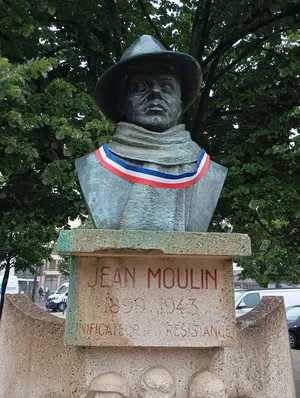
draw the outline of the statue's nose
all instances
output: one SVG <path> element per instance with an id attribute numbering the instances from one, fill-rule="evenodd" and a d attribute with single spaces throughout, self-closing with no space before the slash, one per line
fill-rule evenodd
<path id="1" fill-rule="evenodd" d="M 149 96 L 151 98 L 161 98 L 162 94 L 161 89 L 159 85 L 155 84 L 156 85 L 153 85 L 150 91 Z"/>

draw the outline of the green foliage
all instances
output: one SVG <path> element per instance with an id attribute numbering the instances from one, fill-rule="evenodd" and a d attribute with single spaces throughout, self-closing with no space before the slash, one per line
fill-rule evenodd
<path id="1" fill-rule="evenodd" d="M 137 36 L 146 33 L 156 36 L 167 48 L 190 52 L 199 62 L 203 71 L 204 84 L 199 98 L 183 118 L 194 139 L 210 153 L 213 159 L 229 168 L 229 174 L 212 225 L 212 230 L 220 230 L 220 220 L 226 219 L 234 226 L 234 232 L 248 233 L 252 239 L 253 257 L 243 262 L 245 276 L 255 277 L 262 285 L 271 280 L 300 281 L 298 270 L 300 262 L 299 247 L 299 130 L 300 111 L 299 90 L 299 28 L 300 6 L 296 0 L 263 1 L 259 0 L 207 0 L 203 1 L 187 0 L 181 6 L 169 0 L 135 1 L 111 0 L 62 2 L 55 0 L 4 0 L 0 13 L 0 209 L 0 220 L 9 218 L 15 222 L 20 219 L 34 220 L 44 226 L 65 226 L 70 218 L 85 217 L 86 210 L 81 198 L 73 162 L 75 158 L 93 150 L 110 138 L 114 128 L 99 111 L 93 99 L 94 86 L 100 75 L 116 61 Z"/>
<path id="2" fill-rule="evenodd" d="M 36 266 L 41 266 L 44 259 L 49 259 L 52 251 L 52 247 L 50 242 L 55 240 L 57 236 L 54 227 L 42 228 L 39 224 L 34 221 L 28 223 L 26 222 L 22 223 L 4 222 L 0 223 L 0 269 L 5 268 L 8 264 L 11 268 L 13 265 L 16 271 L 23 271 L 29 268 L 33 273 Z"/>
<path id="3" fill-rule="evenodd" d="M 43 227 L 38 223 L 33 220 L 31 221 L 24 220 L 23 223 L 21 217 L 18 221 L 3 217 L 0 226 L 0 270 L 5 268 L 5 271 L 2 282 L 1 298 L 0 303 L 0 320 L 1 318 L 4 304 L 6 288 L 8 280 L 10 267 L 14 267 L 16 271 L 24 271 L 28 269 L 32 272 L 36 272 L 36 267 L 42 265 L 43 260 L 49 259 L 52 251 L 52 247 L 50 242 L 55 240 L 57 236 L 54 227 Z"/>
<path id="4" fill-rule="evenodd" d="M 70 269 L 72 261 L 72 257 L 68 255 L 61 255 L 60 258 L 61 256 L 60 262 L 59 260 L 57 268 L 59 272 L 63 275 L 68 277 L 70 272 Z"/>
<path id="5" fill-rule="evenodd" d="M 60 273 L 65 276 L 69 276 L 71 264 L 72 264 L 72 257 L 69 255 L 60 255 L 60 260 L 57 267 Z M 77 229 L 92 229 L 93 227 L 93 225 L 91 220 L 88 216 Z"/>

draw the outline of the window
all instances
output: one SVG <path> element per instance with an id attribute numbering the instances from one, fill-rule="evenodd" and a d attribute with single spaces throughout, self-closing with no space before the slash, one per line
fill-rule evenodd
<path id="1" fill-rule="evenodd" d="M 49 268 L 47 269 L 52 270 L 56 270 L 56 261 L 55 260 L 51 260 L 49 263 Z"/>
<path id="2" fill-rule="evenodd" d="M 245 293 L 242 291 L 236 291 L 234 292 L 235 302 L 237 302 L 237 300 Z"/>
<path id="3" fill-rule="evenodd" d="M 62 284 L 69 281 L 69 277 L 67 276 L 61 275 L 60 282 Z"/>
<path id="4" fill-rule="evenodd" d="M 68 292 L 68 287 L 66 285 L 62 285 L 62 287 L 61 285 L 57 291 L 58 294 L 62 294 L 66 292 L 67 290 Z"/>
<path id="5" fill-rule="evenodd" d="M 290 307 L 286 309 L 286 315 L 288 320 L 297 320 L 300 315 L 300 307 Z"/>
<path id="6" fill-rule="evenodd" d="M 251 289 L 253 290 L 258 289 L 261 287 L 257 284 L 251 283 L 252 284 L 248 283 L 244 283 L 243 285 L 243 289 Z"/>
<path id="7" fill-rule="evenodd" d="M 56 276 L 48 276 L 48 274 L 45 278 L 45 288 L 48 287 L 50 292 L 54 292 L 57 288 L 57 281 L 58 281 Z"/>
<path id="8" fill-rule="evenodd" d="M 246 295 L 242 300 L 246 305 L 246 308 L 253 308 L 259 303 L 260 299 L 259 293 L 250 293 Z"/>

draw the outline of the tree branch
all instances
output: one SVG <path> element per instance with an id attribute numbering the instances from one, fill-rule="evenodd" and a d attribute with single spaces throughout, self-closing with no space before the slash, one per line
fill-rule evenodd
<path id="1" fill-rule="evenodd" d="M 205 5 L 205 9 L 204 9 L 202 26 L 199 44 L 198 54 L 197 55 L 201 66 L 202 62 L 205 44 L 207 43 L 208 33 L 209 35 L 208 23 L 210 14 L 211 4 L 211 0 L 207 0 Z"/>
<path id="2" fill-rule="evenodd" d="M 204 89 L 198 105 L 198 108 L 196 114 L 195 119 L 191 133 L 192 135 L 193 140 L 197 142 L 196 137 L 198 131 L 203 121 L 205 112 L 207 106 L 207 102 L 209 97 L 210 91 L 214 81 L 214 74 L 217 67 L 221 55 L 214 59 L 210 67 L 207 77 Z"/>
<path id="3" fill-rule="evenodd" d="M 256 221 L 263 229 L 264 230 L 270 235 L 268 236 L 274 237 L 274 235 L 266 228 L 262 222 L 257 216 L 253 216 L 254 221 Z"/>
<path id="4" fill-rule="evenodd" d="M 207 41 L 208 33 L 212 25 L 209 24 L 209 20 L 211 5 L 211 0 L 206 0 L 204 7 L 201 0 L 199 0 L 197 8 L 195 12 L 193 23 L 189 53 L 199 61 L 200 65 L 202 64 L 202 60 L 203 56 L 204 48 Z M 203 8 L 203 14 L 201 19 L 202 10 Z"/>
<path id="5" fill-rule="evenodd" d="M 222 111 L 216 110 L 218 111 L 213 112 L 210 116 L 204 119 L 202 123 L 202 130 L 205 130 L 207 127 L 209 125 L 215 120 L 220 117 L 225 116 L 233 116 L 235 115 L 244 113 L 244 110 L 240 109 L 231 109 L 233 110 Z"/>
<path id="6" fill-rule="evenodd" d="M 189 51 L 189 54 L 196 58 L 199 52 L 199 37 L 201 37 L 201 24 L 200 20 L 201 10 L 201 0 L 198 0 L 198 5 L 194 15 L 193 23 L 192 28 L 191 39 Z"/>
<path id="7" fill-rule="evenodd" d="M 167 50 L 171 49 L 167 46 L 159 30 L 151 18 L 149 14 L 146 9 L 145 5 L 143 2 L 143 0 L 138 0 L 138 2 L 140 6 L 144 16 L 145 16 L 148 22 L 154 31 L 156 35 L 159 40 Z"/>
<path id="8" fill-rule="evenodd" d="M 120 22 L 118 16 L 116 4 L 114 0 L 105 0 L 105 2 L 106 6 L 109 11 L 112 23 L 113 23 L 113 41 L 115 53 L 117 61 L 119 61 L 122 55 L 121 46 L 121 42 L 119 30 L 116 28 L 119 26 Z"/>
<path id="9" fill-rule="evenodd" d="M 261 39 L 257 39 L 251 42 L 248 47 L 243 51 L 241 53 L 236 59 L 236 60 L 229 64 L 217 74 L 215 76 L 214 81 L 216 81 L 232 69 L 256 47 L 269 38 L 267 35 L 266 37 L 265 37 Z M 253 43 L 256 42 L 255 44 Z"/>
<path id="10" fill-rule="evenodd" d="M 250 34 L 270 24 L 271 23 L 284 18 L 291 15 L 294 15 L 295 13 L 300 11 L 300 6 L 295 6 L 281 13 L 276 15 L 263 21 L 261 21 L 254 25 L 234 34 L 232 37 L 225 40 L 219 44 L 216 48 L 203 62 L 203 67 L 207 66 L 216 56 L 220 56 L 223 53 L 235 43 Z"/>
<path id="11" fill-rule="evenodd" d="M 274 50 L 263 47 L 261 47 L 260 50 L 263 51 L 271 53 L 272 55 L 278 58 L 283 60 L 286 59 L 284 56 L 275 51 Z"/>
<path id="12" fill-rule="evenodd" d="M 218 111 L 213 114 L 218 117 L 234 115 L 244 113 L 244 110 L 242 109 L 230 109 L 232 110 Z"/>

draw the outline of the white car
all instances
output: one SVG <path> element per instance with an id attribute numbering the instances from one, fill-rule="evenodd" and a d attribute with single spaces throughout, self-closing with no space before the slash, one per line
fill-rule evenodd
<path id="1" fill-rule="evenodd" d="M 69 284 L 70 283 L 66 282 L 60 286 L 57 290 L 46 299 L 46 303 L 45 304 L 47 309 L 57 310 L 61 312 L 65 311 L 66 307 L 67 309 L 68 291 Z"/>
<path id="2" fill-rule="evenodd" d="M 285 309 L 289 306 L 296 305 L 300 305 L 300 289 L 294 288 L 280 288 L 276 289 L 268 289 L 246 290 L 240 290 L 238 289 L 234 291 L 235 297 L 235 302 L 236 318 L 252 310 L 260 301 L 264 296 L 282 296 L 284 299 Z"/>

